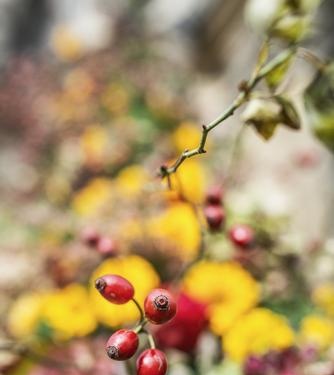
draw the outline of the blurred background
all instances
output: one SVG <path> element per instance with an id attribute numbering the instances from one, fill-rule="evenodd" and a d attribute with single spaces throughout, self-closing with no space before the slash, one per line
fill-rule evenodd
<path id="1" fill-rule="evenodd" d="M 262 24 L 280 7 L 293 7 L 290 1 L 240 0 L 0 0 L 0 373 L 42 375 L 73 374 L 130 374 L 134 371 L 108 359 L 104 352 L 104 342 L 115 328 L 131 325 L 138 317 L 133 306 L 110 307 L 92 288 L 93 279 L 105 273 L 123 273 L 134 285 L 140 303 L 153 287 L 176 283 L 180 314 L 172 327 L 153 329 L 158 343 L 171 357 L 169 374 L 334 375 L 334 190 L 333 147 L 326 147 L 312 131 L 312 123 L 305 110 L 303 94 L 317 74 L 318 70 L 297 56 L 280 88 L 291 97 L 301 117 L 302 128 L 296 132 L 281 126 L 267 143 L 249 126 L 245 126 L 239 112 L 209 134 L 207 153 L 186 161 L 172 179 L 172 191 L 158 176 L 159 167 L 174 160 L 182 150 L 197 146 L 203 124 L 209 123 L 229 105 L 238 92 L 238 84 L 251 75 L 264 35 Z M 294 16 L 307 9 L 314 18 L 313 26 L 302 44 L 326 62 L 332 60 L 334 53 L 334 0 L 306 1 L 294 7 Z M 220 231 L 211 233 L 203 211 L 207 192 L 213 186 L 220 188 L 226 218 Z M 250 250 L 243 251 L 229 238 L 228 229 L 239 223 L 250 226 L 255 239 Z M 204 246 L 207 253 L 206 258 L 188 270 L 187 264 L 198 258 Z M 254 347 L 244 343 L 253 335 L 264 339 Z M 334 78 L 328 99 L 332 109 Z M 279 336 L 278 341 L 268 337 L 268 331 Z M 273 49 L 281 47 L 280 42 L 272 41 Z M 213 285 L 220 287 L 209 295 Z M 243 307 L 234 300 L 245 300 Z M 229 289 L 234 294 L 226 298 Z"/>

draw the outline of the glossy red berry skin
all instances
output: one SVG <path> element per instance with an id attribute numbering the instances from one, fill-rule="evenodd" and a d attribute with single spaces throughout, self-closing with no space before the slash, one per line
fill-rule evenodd
<path id="1" fill-rule="evenodd" d="M 138 348 L 139 342 L 138 334 L 131 330 L 121 329 L 112 334 L 108 340 L 106 344 L 106 351 L 108 356 L 112 359 L 121 361 L 126 360 L 130 358 L 134 355 Z"/>
<path id="2" fill-rule="evenodd" d="M 104 256 L 112 256 L 116 254 L 117 253 L 116 248 L 116 244 L 114 240 L 106 236 L 103 236 L 99 238 L 96 245 L 96 249 L 98 253 Z"/>
<path id="3" fill-rule="evenodd" d="M 105 275 L 98 278 L 95 282 L 95 286 L 102 296 L 109 301 L 115 304 L 123 304 L 127 302 L 133 298 L 134 294 L 134 289 L 132 285 L 129 281 L 122 277 L 118 275 Z"/>
<path id="4" fill-rule="evenodd" d="M 148 349 L 143 352 L 139 356 L 136 363 L 137 371 L 137 375 L 165 375 L 167 371 L 167 361 L 166 357 L 164 353 L 157 349 Z"/>
<path id="5" fill-rule="evenodd" d="M 252 247 L 253 246 L 255 237 L 253 229 L 247 225 L 239 224 L 232 227 L 229 232 L 229 237 L 232 242 L 238 247 L 242 249 L 247 249 Z"/>
<path id="6" fill-rule="evenodd" d="M 209 190 L 207 191 L 205 199 L 207 204 L 212 205 L 221 205 L 222 203 L 223 196 L 223 192 L 222 188 L 216 185 L 209 188 Z"/>
<path id="7" fill-rule="evenodd" d="M 214 205 L 210 204 L 204 208 L 204 215 L 206 219 L 208 226 L 211 231 L 219 231 L 222 227 L 223 224 L 225 220 L 225 213 L 223 207 L 219 205 Z"/>
<path id="8" fill-rule="evenodd" d="M 146 318 L 153 324 L 161 324 L 166 322 L 172 319 L 175 315 L 177 310 L 177 306 L 176 301 L 173 295 L 168 291 L 164 289 L 153 289 L 150 293 L 146 298 L 144 302 L 144 310 Z"/>

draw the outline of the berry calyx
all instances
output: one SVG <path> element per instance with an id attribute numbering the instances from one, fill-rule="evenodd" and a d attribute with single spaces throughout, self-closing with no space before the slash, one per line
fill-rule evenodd
<path id="1" fill-rule="evenodd" d="M 253 246 L 254 242 L 255 236 L 253 229 L 247 225 L 239 224 L 232 227 L 229 232 L 229 237 L 232 242 L 238 247 L 243 249 L 247 249 Z"/>
<path id="2" fill-rule="evenodd" d="M 161 324 L 166 322 L 170 320 L 176 315 L 177 305 L 175 300 L 171 293 L 164 289 L 153 289 L 150 293 L 146 298 L 144 302 L 144 309 L 145 315 L 150 322 L 154 324 Z"/>
<path id="3" fill-rule="evenodd" d="M 105 236 L 101 236 L 97 242 L 96 247 L 97 252 L 104 256 L 111 256 L 116 254 L 116 243 L 110 238 Z"/>
<path id="4" fill-rule="evenodd" d="M 133 298 L 134 294 L 134 289 L 132 285 L 129 281 L 122 277 L 118 275 L 105 275 L 95 280 L 95 286 L 102 296 L 109 301 L 116 304 L 123 304 L 127 302 Z"/>
<path id="5" fill-rule="evenodd" d="M 218 205 L 222 204 L 223 192 L 222 188 L 216 185 L 209 188 L 209 190 L 207 191 L 205 199 L 207 204 Z"/>
<path id="6" fill-rule="evenodd" d="M 216 205 L 210 204 L 204 208 L 204 215 L 208 224 L 210 230 L 212 231 L 216 231 L 220 230 L 222 226 L 225 219 L 225 214 L 224 209 L 220 205 Z"/>
<path id="7" fill-rule="evenodd" d="M 161 351 L 157 349 L 148 349 L 143 352 L 139 356 L 136 363 L 137 371 L 137 375 L 165 375 L 167 371 L 167 360 L 165 354 Z"/>
<path id="8" fill-rule="evenodd" d="M 131 330 L 121 329 L 112 334 L 108 340 L 106 344 L 106 351 L 108 355 L 111 359 L 118 360 L 125 360 L 131 358 L 135 353 L 138 347 L 139 343 L 139 339 L 137 333 Z"/>

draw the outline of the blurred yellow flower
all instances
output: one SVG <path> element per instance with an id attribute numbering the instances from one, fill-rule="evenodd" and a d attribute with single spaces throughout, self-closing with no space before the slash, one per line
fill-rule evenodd
<path id="1" fill-rule="evenodd" d="M 330 319 L 314 314 L 306 316 L 301 322 L 300 333 L 300 338 L 302 342 L 315 345 L 322 349 L 326 348 L 333 344 L 334 336 L 334 322 Z"/>
<path id="2" fill-rule="evenodd" d="M 43 304 L 43 296 L 37 293 L 28 293 L 22 295 L 14 302 L 9 311 L 7 324 L 10 334 L 17 338 L 23 338 L 32 335 L 36 330 L 41 317 L 41 313 Z"/>
<path id="3" fill-rule="evenodd" d="M 182 152 L 186 149 L 190 149 L 195 148 L 199 145 L 199 142 L 201 138 L 201 129 L 199 125 L 190 121 L 186 121 L 179 124 L 172 136 L 172 140 L 178 152 Z"/>
<path id="4" fill-rule="evenodd" d="M 84 156 L 85 162 L 88 164 L 101 164 L 105 160 L 106 150 L 108 143 L 108 134 L 106 130 L 102 127 L 98 125 L 93 125 L 86 128 L 80 139 L 80 146 Z"/>
<path id="5" fill-rule="evenodd" d="M 182 196 L 188 200 L 193 203 L 199 203 L 203 202 L 206 189 L 206 176 L 205 171 L 202 165 L 197 161 L 191 159 L 185 161 L 177 172 L 177 173 L 171 175 L 170 177 L 172 189 L 177 191 Z"/>
<path id="6" fill-rule="evenodd" d="M 73 337 L 79 337 L 84 336 L 92 332 L 96 329 L 97 323 L 92 307 L 89 301 L 89 296 L 86 288 L 79 284 L 70 284 L 64 288 L 53 291 L 45 295 L 43 303 L 42 314 L 42 320 L 46 322 L 54 331 L 55 337 L 62 339 L 67 339 Z"/>
<path id="7" fill-rule="evenodd" d="M 334 316 L 334 285 L 329 283 L 325 283 L 315 288 L 312 294 L 312 299 L 314 303 L 330 316 Z"/>
<path id="8" fill-rule="evenodd" d="M 200 244 L 201 238 L 199 222 L 196 215 L 190 205 L 185 203 L 177 203 L 170 206 L 159 216 L 150 220 L 146 227 L 149 234 L 154 238 L 162 239 L 176 248 L 177 256 L 184 260 L 188 260 L 194 258 L 197 254 Z"/>
<path id="9" fill-rule="evenodd" d="M 91 278 L 90 303 L 94 310 L 97 318 L 103 324 L 114 327 L 134 322 L 139 318 L 138 310 L 131 301 L 123 305 L 118 305 L 112 304 L 104 299 L 94 287 L 94 282 L 97 278 L 106 274 L 115 274 L 123 276 L 131 282 L 135 289 L 135 297 L 142 306 L 145 298 L 151 289 L 157 287 L 160 281 L 157 274 L 150 263 L 141 257 L 132 255 L 126 257 L 109 259 L 103 262 L 94 272 Z"/>
<path id="10" fill-rule="evenodd" d="M 260 290 L 257 283 L 250 274 L 237 263 L 231 262 L 222 262 L 222 263 L 204 260 L 194 265 L 186 274 L 183 283 L 183 287 L 185 292 L 196 299 L 209 305 L 208 310 L 210 325 L 213 332 L 219 335 L 223 335 L 239 317 L 257 304 L 260 297 Z"/>
<path id="11" fill-rule="evenodd" d="M 143 189 L 146 183 L 148 183 L 150 177 L 146 170 L 142 166 L 138 165 L 132 165 L 122 169 L 118 175 L 115 180 L 116 189 L 123 195 L 128 198 L 133 198 L 137 196 Z"/>
<path id="12" fill-rule="evenodd" d="M 86 186 L 77 192 L 74 197 L 72 202 L 72 206 L 75 212 L 80 215 L 85 216 L 91 216 L 97 213 L 106 203 L 111 197 L 111 181 L 107 179 L 103 178 L 95 178 L 89 182 Z"/>
<path id="13" fill-rule="evenodd" d="M 228 357 L 235 361 L 242 361 L 248 356 L 252 354 L 257 355 L 261 355 L 270 350 L 281 350 L 290 346 L 294 343 L 294 333 L 288 324 L 285 318 L 275 313 L 268 309 L 262 308 L 256 308 L 239 318 L 237 322 L 233 325 L 223 338 L 223 349 Z"/>
<path id="14" fill-rule="evenodd" d="M 77 36 L 71 31 L 69 27 L 62 25 L 55 29 L 51 38 L 51 46 L 55 54 L 60 60 L 67 61 L 73 61 L 77 59 L 82 55 L 83 51 L 82 44 Z"/>
<path id="15" fill-rule="evenodd" d="M 110 83 L 102 95 L 101 99 L 104 106 L 110 113 L 117 116 L 122 115 L 128 110 L 130 100 L 130 96 L 128 90 L 122 85 L 118 83 Z"/>

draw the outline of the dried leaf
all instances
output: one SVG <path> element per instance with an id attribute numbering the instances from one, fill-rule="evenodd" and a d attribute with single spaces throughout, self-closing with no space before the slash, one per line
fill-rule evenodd
<path id="1" fill-rule="evenodd" d="M 297 110 L 296 110 L 294 105 L 290 100 L 285 97 L 281 96 L 276 96 L 275 98 L 277 102 L 281 105 L 281 117 L 282 115 L 281 121 L 282 123 L 292 129 L 296 130 L 300 129 L 301 124 L 300 123 L 300 119 Z"/>

